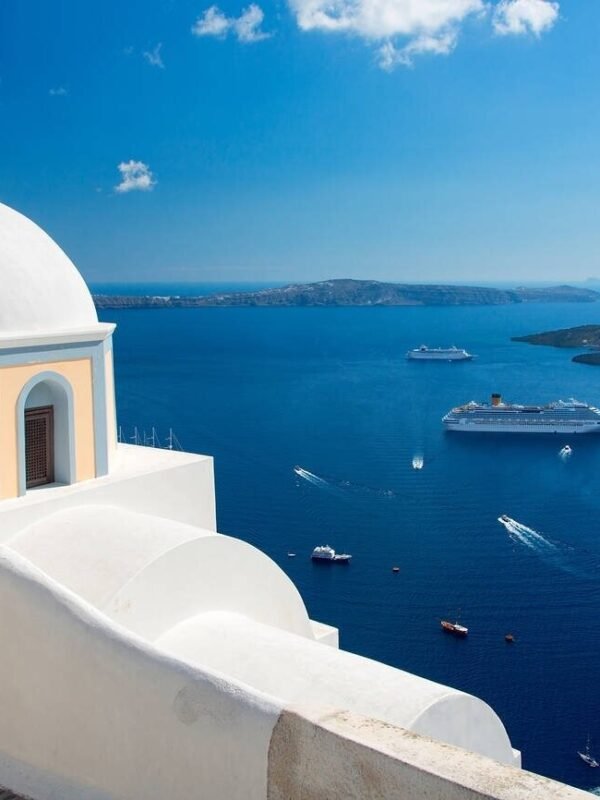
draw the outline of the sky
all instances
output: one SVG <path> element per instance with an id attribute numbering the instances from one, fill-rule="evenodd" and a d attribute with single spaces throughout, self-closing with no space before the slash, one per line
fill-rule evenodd
<path id="1" fill-rule="evenodd" d="M 432 282 L 577 281 L 600 275 L 600 4 L 594 0 L 278 0 L 205 2 L 201 0 L 106 0 L 94 4 L 73 0 L 0 0 L 0 200 L 31 217 L 55 238 L 90 282 L 307 281 L 343 277 Z"/>

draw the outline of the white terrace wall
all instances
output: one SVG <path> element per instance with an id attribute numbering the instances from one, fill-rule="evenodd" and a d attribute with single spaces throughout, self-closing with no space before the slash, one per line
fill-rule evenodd
<path id="1" fill-rule="evenodd" d="M 163 655 L 123 630 L 5 547 L 0 558 L 0 640 L 9 643 L 0 657 L 0 704 L 4 718 L 0 730 L 0 786 L 36 800 L 269 800 L 525 800 L 584 800 L 584 793 L 381 722 L 321 708 L 288 710 L 264 694 Z"/>
<path id="2" fill-rule="evenodd" d="M 168 658 L 107 623 L 104 617 L 7 549 L 0 558 L 0 641 L 11 643 L 2 649 L 0 661 L 0 704 L 3 720 L 0 730 L 0 784 L 20 794 L 40 800 L 185 800 L 192 798 L 228 800 L 264 800 L 267 793 L 267 761 L 270 738 L 281 709 L 265 697 L 206 672 L 202 672 Z"/>
<path id="3" fill-rule="evenodd" d="M 587 800 L 589 794 L 528 772 L 504 765 L 487 758 L 378 721 L 339 711 L 326 711 L 298 707 L 283 711 L 273 733 L 269 755 L 268 800 Z"/>
<path id="4" fill-rule="evenodd" d="M 38 489 L 17 500 L 3 500 L 0 505 L 0 544 L 30 525 L 51 514 L 74 506 L 106 505 L 185 523 L 212 531 L 216 531 L 216 514 L 213 458 L 119 443 L 116 458 L 116 464 L 110 475 L 69 486 Z"/>

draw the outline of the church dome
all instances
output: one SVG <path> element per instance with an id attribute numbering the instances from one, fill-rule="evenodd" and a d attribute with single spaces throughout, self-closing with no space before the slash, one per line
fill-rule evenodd
<path id="1" fill-rule="evenodd" d="M 91 295 L 82 277 L 74 265 L 61 249 L 39 226 L 23 215 L 0 203 L 0 337 L 13 336 L 24 334 L 43 335 L 98 327 L 98 320 Z"/>

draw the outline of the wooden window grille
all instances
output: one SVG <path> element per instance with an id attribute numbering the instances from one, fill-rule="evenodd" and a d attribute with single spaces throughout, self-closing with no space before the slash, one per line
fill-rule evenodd
<path id="1" fill-rule="evenodd" d="M 29 488 L 54 482 L 54 441 L 53 406 L 25 409 L 25 450 L 26 472 L 26 487 Z"/>

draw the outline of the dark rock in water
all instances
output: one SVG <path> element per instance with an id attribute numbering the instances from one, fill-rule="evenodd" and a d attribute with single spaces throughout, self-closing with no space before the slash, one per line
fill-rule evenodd
<path id="1" fill-rule="evenodd" d="M 600 366 L 600 352 L 596 351 L 597 352 L 591 352 L 578 355 L 573 357 L 572 361 L 585 364 L 592 365 Z"/>

